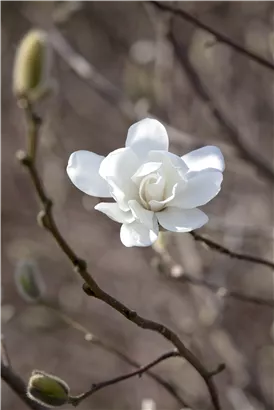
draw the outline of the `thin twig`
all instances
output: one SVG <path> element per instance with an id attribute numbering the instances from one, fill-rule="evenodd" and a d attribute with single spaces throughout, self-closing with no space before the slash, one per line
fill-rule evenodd
<path id="1" fill-rule="evenodd" d="M 151 1 L 149 2 L 162 11 L 166 11 L 173 14 L 173 15 L 177 16 L 185 21 L 187 21 L 193 25 L 202 29 L 208 32 L 214 36 L 218 41 L 218 42 L 223 43 L 229 46 L 239 53 L 243 55 L 269 69 L 274 71 L 274 64 L 263 57 L 249 50 L 232 40 L 228 37 L 202 22 L 195 17 L 191 15 L 187 12 L 180 8 L 175 8 L 165 3 L 157 1 Z"/>
<path id="2" fill-rule="evenodd" d="M 39 214 L 39 221 L 45 229 L 49 231 L 59 246 L 74 266 L 75 270 L 83 279 L 86 293 L 101 300 L 141 328 L 150 330 L 158 333 L 171 342 L 181 355 L 193 366 L 203 379 L 208 389 L 214 409 L 221 410 L 218 394 L 210 373 L 193 353 L 189 350 L 175 333 L 167 327 L 154 321 L 144 318 L 101 289 L 95 280 L 87 270 L 86 262 L 80 259 L 68 244 L 59 231 L 56 225 L 52 212 L 52 202 L 46 195 L 42 182 L 39 177 L 38 172 L 33 159 L 28 153 L 20 152 L 19 159 L 29 172 L 32 181 L 41 204 L 42 210 Z M 29 138 L 38 138 L 38 123 L 37 118 L 29 103 L 28 108 L 32 113 L 32 119 L 36 124 L 36 135 L 28 131 Z"/>
<path id="3" fill-rule="evenodd" d="M 181 356 L 179 352 L 173 350 L 173 351 L 166 353 L 162 355 L 158 358 L 147 365 L 143 366 L 136 370 L 121 376 L 115 377 L 105 381 L 92 385 L 91 389 L 84 393 L 80 395 L 75 397 L 71 397 L 70 401 L 75 407 L 82 401 L 96 392 L 108 386 L 115 384 L 133 377 L 138 375 L 140 377 L 148 370 L 163 361 L 168 359 L 172 357 L 179 357 Z"/>
<path id="4" fill-rule="evenodd" d="M 179 352 L 173 350 L 162 355 L 158 358 L 147 365 L 143 366 L 136 370 L 121 376 L 115 377 L 103 382 L 92 385 L 91 389 L 84 393 L 78 396 L 70 398 L 70 402 L 76 407 L 81 401 L 90 396 L 99 390 L 108 386 L 115 384 L 133 377 L 138 375 L 140 377 L 151 368 L 164 361 L 172 357 L 179 357 L 181 356 Z M 222 363 L 218 367 L 209 374 L 209 377 L 212 377 L 223 371 L 225 367 Z"/>
<path id="5" fill-rule="evenodd" d="M 124 353 L 108 343 L 106 341 L 99 338 L 92 333 L 85 327 L 81 324 L 77 322 L 65 313 L 59 310 L 52 305 L 47 302 L 43 302 L 44 306 L 49 309 L 53 310 L 55 314 L 56 314 L 67 324 L 85 335 L 85 340 L 90 342 L 94 345 L 110 353 L 115 355 L 128 364 L 138 369 L 141 367 L 139 363 L 132 359 Z M 185 407 L 189 408 L 190 406 L 182 399 L 177 391 L 176 387 L 172 385 L 161 377 L 147 369 L 146 375 L 150 377 L 164 388 L 178 401 L 179 405 Z"/>
<path id="6" fill-rule="evenodd" d="M 1 377 L 7 384 L 21 399 L 30 409 L 35 410 L 45 410 L 49 408 L 47 407 L 46 407 L 32 400 L 27 396 L 26 391 L 27 387 L 23 380 L 9 367 L 5 366 L 3 362 L 1 360 Z"/>
<path id="7" fill-rule="evenodd" d="M 263 258 L 247 254 L 243 254 L 233 251 L 218 243 L 206 237 L 196 233 L 197 232 L 193 231 L 191 232 L 190 233 L 195 241 L 204 243 L 206 245 L 211 249 L 218 252 L 226 255 L 232 258 L 240 260 L 243 260 L 257 264 L 269 267 L 269 268 L 274 269 L 274 262 L 272 262 Z"/>
<path id="8" fill-rule="evenodd" d="M 231 141 L 237 148 L 242 158 L 254 166 L 255 165 L 259 172 L 262 174 L 273 184 L 274 178 L 274 170 L 260 155 L 257 150 L 256 152 L 245 144 L 237 129 L 222 111 L 208 89 L 205 87 L 190 61 L 187 53 L 182 46 L 180 46 L 171 29 L 168 34 L 168 38 L 173 47 L 176 56 L 179 62 L 186 73 L 195 91 L 204 102 L 208 104 L 212 113 L 220 124 L 226 130 Z"/>
<path id="9" fill-rule="evenodd" d="M 243 293 L 235 290 L 231 290 L 218 285 L 214 283 L 208 281 L 204 279 L 194 277 L 184 271 L 183 267 L 179 265 L 173 259 L 169 253 L 166 249 L 161 251 L 154 248 L 157 254 L 155 264 L 158 269 L 161 273 L 164 273 L 167 278 L 176 281 L 184 282 L 194 286 L 199 286 L 204 287 L 211 290 L 216 293 L 222 298 L 231 298 L 236 299 L 242 302 L 251 303 L 265 307 L 273 309 L 274 307 L 274 299 L 267 299 L 249 295 Z M 181 275 L 172 275 L 172 271 L 179 268 L 179 267 L 181 271 Z"/>
<path id="10" fill-rule="evenodd" d="M 5 341 L 5 339 L 4 335 L 1 335 L 1 353 L 3 364 L 7 367 L 11 367 L 11 362 L 8 351 Z"/>

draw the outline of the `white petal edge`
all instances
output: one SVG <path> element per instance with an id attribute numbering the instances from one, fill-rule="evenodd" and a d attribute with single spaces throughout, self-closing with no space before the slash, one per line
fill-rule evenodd
<path id="1" fill-rule="evenodd" d="M 220 171 L 214 170 L 204 170 L 206 171 L 197 172 L 192 178 L 188 180 L 184 188 L 179 191 L 169 205 L 173 207 L 177 207 L 185 209 L 190 209 L 198 207 L 206 204 L 214 198 L 219 192 L 221 188 L 221 184 L 223 179 L 223 175 Z"/>
<path id="2" fill-rule="evenodd" d="M 111 219 L 117 222 L 122 223 L 130 223 L 134 221 L 134 217 L 130 211 L 129 212 L 125 212 L 119 208 L 118 204 L 116 203 L 105 203 L 103 202 L 98 204 L 93 208 L 105 214 Z"/>
<path id="3" fill-rule="evenodd" d="M 214 146 L 207 146 L 200 148 L 189 153 L 181 157 L 191 171 L 198 171 L 209 168 L 213 168 L 222 172 L 224 171 L 225 167 L 225 163 L 223 155 L 221 151 L 218 147 Z"/>
<path id="4" fill-rule="evenodd" d="M 131 178 L 134 183 L 138 183 L 144 177 L 158 170 L 162 165 L 162 163 L 158 162 L 147 162 L 140 166 Z"/>
<path id="5" fill-rule="evenodd" d="M 70 155 L 67 167 L 67 173 L 72 183 L 80 190 L 89 195 L 97 197 L 111 197 L 109 187 L 107 183 L 99 174 L 99 169 L 104 157 L 88 151 L 81 150 L 75 152 Z"/>
<path id="6" fill-rule="evenodd" d="M 126 202 L 130 199 L 135 199 L 138 194 L 138 190 L 131 177 L 136 171 L 140 165 L 140 161 L 136 155 L 130 147 L 126 148 L 120 148 L 110 153 L 102 162 L 98 173 L 107 181 L 110 186 L 110 192 L 113 197 L 119 204 L 123 210 L 130 210 Z"/>
<path id="7" fill-rule="evenodd" d="M 146 118 L 134 124 L 129 128 L 125 145 L 132 148 L 138 155 L 143 157 L 151 150 L 163 150 L 167 151 L 169 146 L 169 141 L 167 132 L 164 126 L 157 120 L 149 118 Z"/>
<path id="8" fill-rule="evenodd" d="M 140 161 L 136 155 L 130 147 L 125 148 L 121 148 L 113 151 L 104 158 L 102 162 L 100 167 L 99 172 L 102 178 L 106 179 L 110 178 L 114 178 L 119 181 L 120 180 L 124 181 L 125 179 L 129 179 L 136 171 L 140 165 Z"/>
<path id="9" fill-rule="evenodd" d="M 194 209 L 184 210 L 174 207 L 169 207 L 161 211 L 156 213 L 156 215 L 160 225 L 164 228 L 169 231 L 176 232 L 189 232 L 193 230 L 201 227 L 208 222 L 208 217 L 205 213 L 198 209 Z"/>
<path id="10" fill-rule="evenodd" d="M 144 225 L 136 221 L 130 224 L 123 224 L 120 231 L 120 239 L 124 246 L 129 247 L 135 247 L 133 246 L 142 247 L 147 247 L 152 245 L 157 239 L 159 230 L 158 229 L 158 223 L 157 226 L 157 230 L 150 230 Z"/>

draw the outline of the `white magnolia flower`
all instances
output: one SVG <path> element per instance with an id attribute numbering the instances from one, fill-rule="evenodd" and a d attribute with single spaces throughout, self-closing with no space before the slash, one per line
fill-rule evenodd
<path id="1" fill-rule="evenodd" d="M 187 232 L 201 227 L 209 221 L 207 215 L 197 208 L 207 203 L 217 195 L 220 190 L 223 177 L 222 172 L 224 168 L 224 158 L 219 148 L 212 146 L 203 147 L 181 157 L 168 152 L 169 141 L 165 127 L 158 121 L 153 119 L 145 119 L 132 125 L 128 131 L 125 147 L 116 150 L 104 157 L 88 151 L 77 151 L 70 156 L 67 168 L 68 175 L 74 185 L 88 195 L 107 198 L 112 197 L 116 202 L 102 202 L 96 205 L 95 209 L 99 210 L 115 221 L 122 223 L 120 234 L 122 243 L 127 247 L 138 246 L 149 246 L 156 241 L 159 231 L 159 227 L 172 232 Z"/>

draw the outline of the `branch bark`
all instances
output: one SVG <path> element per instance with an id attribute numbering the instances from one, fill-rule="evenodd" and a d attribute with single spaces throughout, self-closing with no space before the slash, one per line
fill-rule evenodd
<path id="1" fill-rule="evenodd" d="M 189 22 L 189 23 L 206 31 L 214 36 L 220 43 L 224 43 L 232 48 L 237 52 L 245 56 L 261 65 L 270 70 L 274 70 L 274 64 L 263 57 L 247 49 L 234 41 L 230 38 L 214 29 L 206 24 L 202 22 L 195 17 L 191 15 L 187 12 L 180 8 L 175 9 L 175 8 L 163 2 L 155 1 L 150 1 L 150 3 L 160 10 L 171 13 L 175 16 L 180 18 L 185 21 Z"/>
<path id="2" fill-rule="evenodd" d="M 199 76 L 190 62 L 186 51 L 178 43 L 171 28 L 168 35 L 168 38 L 173 47 L 176 56 L 183 69 L 187 75 L 194 89 L 199 97 L 206 103 L 207 103 L 216 119 L 227 132 L 230 139 L 237 148 L 242 158 L 257 168 L 260 173 L 270 182 L 273 184 L 274 180 L 274 169 L 259 155 L 258 150 L 255 152 L 244 143 L 238 131 L 234 125 L 220 109 L 209 91 L 203 84 Z"/>
<path id="3" fill-rule="evenodd" d="M 76 406 L 85 399 L 101 389 L 128 379 L 138 375 L 140 378 L 143 373 L 147 372 L 147 371 L 161 362 L 166 360 L 172 357 L 176 357 L 181 356 L 177 351 L 172 351 L 162 355 L 158 358 L 147 365 L 143 366 L 136 370 L 121 376 L 115 377 L 105 381 L 92 385 L 91 389 L 84 393 L 78 396 L 70 398 L 70 403 Z"/>
<path id="4" fill-rule="evenodd" d="M 211 239 L 196 233 L 195 231 L 190 232 L 195 241 L 203 243 L 213 250 L 226 255 L 234 259 L 243 260 L 268 267 L 274 270 L 274 262 L 272 262 L 263 258 L 258 257 L 251 255 L 238 253 L 238 252 L 231 251 L 231 250 L 216 242 Z"/>
<path id="5" fill-rule="evenodd" d="M 86 328 L 81 324 L 77 322 L 73 319 L 63 312 L 59 310 L 52 305 L 45 301 L 44 300 L 43 304 L 46 308 L 50 309 L 62 319 L 68 325 L 84 334 L 87 341 L 90 341 L 93 345 L 98 347 L 105 351 L 115 355 L 123 361 L 133 367 L 140 369 L 140 364 L 133 359 L 128 356 L 123 352 L 113 346 L 104 340 L 102 340 L 97 336 L 92 333 Z M 175 386 L 174 386 L 169 382 L 165 380 L 160 376 L 154 373 L 147 369 L 145 374 L 148 376 L 168 391 L 174 398 L 178 403 L 181 406 L 189 408 L 190 407 L 180 396 Z"/>

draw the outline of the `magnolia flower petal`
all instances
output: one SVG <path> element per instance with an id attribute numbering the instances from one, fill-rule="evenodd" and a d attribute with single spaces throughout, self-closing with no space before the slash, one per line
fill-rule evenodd
<path id="1" fill-rule="evenodd" d="M 142 164 L 131 178 L 134 183 L 136 183 L 140 182 L 142 178 L 158 170 L 162 165 L 162 163 L 160 162 L 148 162 L 143 164 Z"/>
<path id="2" fill-rule="evenodd" d="M 138 189 L 131 178 L 140 165 L 140 161 L 131 148 L 121 148 L 110 153 L 102 162 L 98 173 L 107 181 L 111 188 L 110 187 L 111 194 L 123 210 L 128 210 L 127 201 L 130 199 L 135 199 L 138 194 Z"/>
<path id="3" fill-rule="evenodd" d="M 178 156 L 174 154 L 164 151 L 151 151 L 148 155 L 149 159 L 156 161 L 161 161 L 163 165 L 159 170 L 163 170 L 163 175 L 164 173 L 166 183 L 165 184 L 165 194 L 166 198 L 171 197 L 173 190 L 175 184 L 180 183 L 186 179 L 186 175 L 189 169 L 182 159 Z"/>
<path id="4" fill-rule="evenodd" d="M 149 184 L 146 185 L 145 190 L 145 196 L 147 201 L 156 200 L 160 201 L 164 199 L 165 179 L 163 176 L 159 175 L 158 175 L 157 179 L 153 182 Z"/>
<path id="5" fill-rule="evenodd" d="M 184 210 L 174 207 L 168 207 L 161 212 L 157 212 L 156 215 L 159 222 L 162 227 L 169 231 L 176 232 L 188 232 L 201 227 L 208 222 L 208 218 L 205 213 L 198 209 L 192 209 Z"/>
<path id="6" fill-rule="evenodd" d="M 140 165 L 140 161 L 134 152 L 130 147 L 125 148 L 121 148 L 113 151 L 108 155 L 104 159 L 101 164 L 99 171 L 101 177 L 105 179 L 114 178 L 123 182 L 126 180 L 130 180 L 130 178 L 136 171 Z"/>
<path id="7" fill-rule="evenodd" d="M 118 204 L 116 203 L 103 203 L 103 202 L 98 204 L 93 208 L 105 214 L 110 218 L 115 221 L 121 223 L 130 223 L 134 221 L 134 217 L 131 212 L 125 212 L 119 208 Z"/>
<path id="8" fill-rule="evenodd" d="M 130 200 L 128 203 L 129 206 L 135 219 L 139 222 L 143 224 L 148 228 L 153 230 L 155 226 L 155 213 L 144 208 L 143 207 L 140 203 L 135 200 Z"/>
<path id="9" fill-rule="evenodd" d="M 73 153 L 70 156 L 67 167 L 67 173 L 72 183 L 79 189 L 88 195 L 99 197 L 111 197 L 109 187 L 106 181 L 99 175 L 98 171 L 101 164 L 104 159 L 104 157 L 88 151 L 81 150 Z"/>
<path id="10" fill-rule="evenodd" d="M 124 224 L 121 226 L 120 235 L 121 241 L 126 247 L 130 247 L 137 246 L 142 247 L 151 246 L 157 239 L 159 230 L 158 229 L 158 223 L 154 230 L 150 230 L 144 225 L 136 221 L 129 224 Z"/>
<path id="11" fill-rule="evenodd" d="M 153 212 L 157 212 L 161 210 L 168 204 L 172 202 L 175 198 L 178 185 L 179 184 L 175 184 L 172 189 L 171 195 L 164 200 L 156 200 L 154 199 L 149 201 L 149 204 L 150 208 Z"/>
<path id="12" fill-rule="evenodd" d="M 223 155 L 218 147 L 214 146 L 206 146 L 199 149 L 193 151 L 183 156 L 182 158 L 191 171 L 198 171 L 209 168 L 213 168 L 223 172 L 225 168 L 225 164 Z"/>
<path id="13" fill-rule="evenodd" d="M 174 199 L 170 203 L 169 205 L 181 208 L 188 209 L 195 208 L 204 205 L 214 198 L 217 195 L 221 188 L 221 184 L 223 179 L 223 176 L 221 172 L 216 170 L 210 170 L 198 172 L 187 181 L 187 183 L 183 189 L 177 191 Z"/>
<path id="14" fill-rule="evenodd" d="M 168 150 L 169 142 L 168 135 L 166 130 L 164 126 L 158 121 L 154 119 L 147 118 L 134 124 L 129 128 L 126 141 L 126 147 L 131 147 L 138 155 L 143 157 L 151 150 Z"/>

